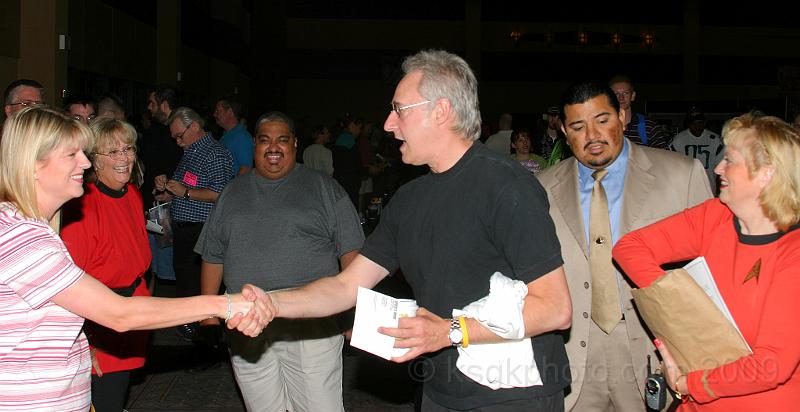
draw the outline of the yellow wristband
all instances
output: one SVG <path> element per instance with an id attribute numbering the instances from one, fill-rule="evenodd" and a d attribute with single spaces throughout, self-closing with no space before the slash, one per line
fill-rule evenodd
<path id="1" fill-rule="evenodd" d="M 462 348 L 467 348 L 469 345 L 469 336 L 467 330 L 465 318 L 463 316 L 459 317 L 459 323 L 462 333 L 463 338 L 462 341 Z"/>

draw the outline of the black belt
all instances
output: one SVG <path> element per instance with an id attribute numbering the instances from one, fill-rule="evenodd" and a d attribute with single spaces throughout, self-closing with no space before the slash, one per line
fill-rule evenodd
<path id="1" fill-rule="evenodd" d="M 173 221 L 172 224 L 174 227 L 181 228 L 189 227 L 199 225 L 203 225 L 204 222 L 200 222 L 180 221 Z"/>
<path id="2" fill-rule="evenodd" d="M 130 286 L 121 288 L 111 288 L 112 291 L 121 296 L 127 297 L 131 297 L 136 289 L 141 283 L 142 279 L 141 277 L 137 277 L 136 279 Z"/>

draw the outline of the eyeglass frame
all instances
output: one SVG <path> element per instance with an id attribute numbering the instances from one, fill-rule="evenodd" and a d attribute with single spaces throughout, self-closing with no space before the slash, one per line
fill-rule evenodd
<path id="1" fill-rule="evenodd" d="M 45 102 L 43 101 L 29 100 L 25 100 L 23 101 L 12 103 L 7 103 L 4 105 L 9 106 L 13 106 L 20 105 L 24 108 L 25 108 L 33 106 L 37 106 L 45 104 Z"/>
<path id="2" fill-rule="evenodd" d="M 426 100 L 421 102 L 420 102 L 403 106 L 398 106 L 396 102 L 392 102 L 391 105 L 391 111 L 395 113 L 399 117 L 404 110 L 419 106 L 430 103 L 432 102 L 430 100 Z"/>
<path id="3" fill-rule="evenodd" d="M 136 147 L 132 145 L 127 145 L 120 149 L 113 149 L 107 153 L 95 152 L 92 154 L 96 155 L 100 155 L 107 156 L 113 159 L 122 159 L 120 155 L 124 156 L 125 159 L 135 157 L 136 153 Z"/>
<path id="4" fill-rule="evenodd" d="M 623 97 L 631 97 L 635 92 L 635 90 L 633 89 L 627 89 L 629 90 L 625 90 L 618 92 L 615 91 L 614 93 L 618 98 Z"/>
<path id="5" fill-rule="evenodd" d="M 185 134 L 192 125 L 195 122 L 191 121 L 185 128 L 184 131 L 177 135 L 171 137 L 177 140 L 178 139 L 182 139 Z"/>

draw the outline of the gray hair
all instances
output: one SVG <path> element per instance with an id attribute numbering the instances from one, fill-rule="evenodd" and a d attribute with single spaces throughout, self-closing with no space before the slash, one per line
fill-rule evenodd
<path id="1" fill-rule="evenodd" d="M 480 137 L 481 123 L 477 81 L 472 71 L 466 61 L 454 54 L 441 50 L 423 50 L 405 59 L 402 66 L 405 75 L 418 70 L 423 74 L 417 91 L 425 98 L 434 102 L 439 99 L 447 99 L 451 104 L 456 117 L 451 131 L 463 135 L 469 140 L 476 140 Z"/>
<path id="2" fill-rule="evenodd" d="M 3 95 L 5 104 L 15 103 L 11 100 L 15 100 L 17 92 L 23 87 L 31 87 L 37 89 L 42 97 L 44 96 L 44 87 L 38 82 L 34 80 L 28 79 L 19 79 L 10 83 L 5 90 Z"/>
<path id="3" fill-rule="evenodd" d="M 260 116 L 257 121 L 255 125 L 256 130 L 262 123 L 271 122 L 279 122 L 284 123 L 288 126 L 290 134 L 294 136 L 295 134 L 295 125 L 292 119 L 287 115 L 279 111 L 270 111 Z"/>
<path id="4" fill-rule="evenodd" d="M 117 95 L 110 93 L 106 93 L 98 99 L 97 106 L 97 115 L 101 116 L 109 112 L 113 113 L 114 115 L 118 115 L 124 118 L 126 112 L 122 100 Z"/>
<path id="5" fill-rule="evenodd" d="M 180 121 L 184 127 L 188 127 L 193 123 L 197 123 L 201 130 L 205 128 L 205 119 L 192 109 L 187 107 L 179 107 L 172 112 L 167 122 L 167 125 L 171 125 L 175 120 L 180 120 Z"/>

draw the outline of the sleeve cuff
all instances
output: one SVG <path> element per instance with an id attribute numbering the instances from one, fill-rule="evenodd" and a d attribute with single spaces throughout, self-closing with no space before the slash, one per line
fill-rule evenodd
<path id="1" fill-rule="evenodd" d="M 710 370 L 699 370 L 691 372 L 687 375 L 687 384 L 689 391 L 689 393 L 694 400 L 699 403 L 705 403 L 710 402 L 718 398 L 713 391 L 707 380 Z"/>

